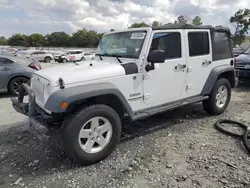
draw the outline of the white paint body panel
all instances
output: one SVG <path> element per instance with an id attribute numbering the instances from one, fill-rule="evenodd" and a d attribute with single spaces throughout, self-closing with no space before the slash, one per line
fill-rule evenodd
<path id="1" fill-rule="evenodd" d="M 48 79 L 51 83 L 51 86 L 58 86 L 58 80 L 59 78 L 63 78 L 65 85 L 71 85 L 88 81 L 105 79 L 106 78 L 118 77 L 119 76 L 125 75 L 125 71 L 122 66 L 118 63 L 113 62 L 113 63 L 105 61 L 90 61 L 88 62 L 81 63 L 75 64 L 71 63 L 53 67 L 38 71 L 36 73 L 43 77 Z"/>
<path id="2" fill-rule="evenodd" d="M 150 71 L 148 72 L 144 71 L 144 78 L 145 76 L 143 87 L 143 93 L 150 96 L 145 100 L 145 104 L 152 106 L 158 105 L 166 103 L 183 98 L 184 97 L 180 95 L 185 87 L 186 77 L 186 69 L 176 70 L 174 69 L 178 64 L 182 65 L 186 65 L 185 56 L 185 45 L 183 37 L 183 30 L 160 30 L 152 32 L 154 33 L 151 36 L 151 42 L 154 34 L 157 33 L 172 32 L 176 32 L 180 33 L 181 38 L 182 52 L 182 57 L 180 58 L 165 60 L 164 63 L 155 64 L 155 70 Z M 149 52 L 151 43 L 149 43 L 147 51 Z M 145 60 L 144 66 L 149 63 Z"/>
<path id="3" fill-rule="evenodd" d="M 191 84 L 190 88 L 186 90 L 186 97 L 190 97 L 192 96 L 201 94 L 201 92 L 211 71 L 213 66 L 212 57 L 212 48 L 210 32 L 209 30 L 196 29 L 194 30 L 190 29 L 184 31 L 184 35 L 186 40 L 186 44 L 185 48 L 187 53 L 186 54 L 186 60 L 188 68 L 192 70 L 187 75 L 187 85 Z M 189 57 L 189 53 L 188 32 L 207 32 L 209 37 L 209 54 L 205 55 Z M 203 65 L 202 63 L 206 61 L 211 61 L 212 63 L 208 65 Z"/>

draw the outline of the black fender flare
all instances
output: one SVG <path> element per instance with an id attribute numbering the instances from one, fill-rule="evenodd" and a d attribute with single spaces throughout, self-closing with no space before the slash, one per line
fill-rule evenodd
<path id="1" fill-rule="evenodd" d="M 228 72 L 231 72 L 233 76 L 232 80 L 233 84 L 231 83 L 232 88 L 236 87 L 237 86 L 236 79 L 236 75 L 235 68 L 229 65 L 223 65 L 216 67 L 211 71 L 205 84 L 203 88 L 201 93 L 202 95 L 206 95 L 210 94 L 215 83 L 221 74 Z"/>
<path id="2" fill-rule="evenodd" d="M 67 86 L 63 89 L 57 91 L 51 94 L 48 99 L 46 103 L 44 108 L 54 113 L 62 113 L 66 112 L 66 109 L 61 108 L 60 106 L 62 102 L 67 102 L 68 106 L 78 101 L 82 101 L 82 100 L 94 97 L 105 95 L 114 95 L 121 103 L 126 112 L 131 116 L 133 115 L 133 111 L 131 107 L 126 99 L 119 89 L 114 85 L 110 83 L 99 83 L 97 84 L 92 84 L 67 88 Z"/>

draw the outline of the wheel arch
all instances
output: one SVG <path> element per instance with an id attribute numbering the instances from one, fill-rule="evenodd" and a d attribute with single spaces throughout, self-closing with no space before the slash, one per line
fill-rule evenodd
<path id="1" fill-rule="evenodd" d="M 76 109 L 81 108 L 85 105 L 96 104 L 104 104 L 109 106 L 115 109 L 120 116 L 122 117 L 125 112 L 130 117 L 132 117 L 133 113 L 132 109 L 128 102 L 124 96 L 117 87 L 110 83 L 100 83 L 98 84 L 94 84 L 82 86 L 79 86 L 71 88 L 66 88 L 58 91 L 52 94 L 48 99 L 45 105 L 45 109 L 55 113 L 64 113 L 68 114 L 74 112 Z M 66 110 L 61 108 L 60 106 L 62 102 L 67 102 L 68 106 Z"/>
<path id="2" fill-rule="evenodd" d="M 236 87 L 237 85 L 235 78 L 236 78 L 236 75 L 234 67 L 227 65 L 223 65 L 221 66 L 215 67 L 210 73 L 206 82 L 203 88 L 201 93 L 202 95 L 206 95 L 210 94 L 215 83 L 219 78 L 226 78 L 229 82 L 232 88 Z"/>
<path id="3" fill-rule="evenodd" d="M 9 91 L 9 85 L 13 79 L 20 77 L 24 77 L 28 79 L 29 79 L 31 78 L 27 75 L 21 74 L 16 74 L 18 75 L 14 75 L 10 77 L 7 83 L 7 88 Z"/>
<path id="4" fill-rule="evenodd" d="M 46 55 L 44 59 L 45 60 L 47 58 L 53 59 L 51 58 L 53 57 Z"/>
<path id="5" fill-rule="evenodd" d="M 76 101 L 70 104 L 69 107 L 68 111 L 66 113 L 71 113 L 78 109 L 78 108 L 82 108 L 82 106 L 87 105 L 101 104 L 109 106 L 117 112 L 119 116 L 122 121 L 124 120 L 126 115 L 128 115 L 128 116 L 131 121 L 131 113 L 129 108 L 125 105 L 124 104 L 120 97 L 115 94 L 110 92 L 111 93 L 102 94 L 87 98 L 82 99 L 78 101 Z"/>

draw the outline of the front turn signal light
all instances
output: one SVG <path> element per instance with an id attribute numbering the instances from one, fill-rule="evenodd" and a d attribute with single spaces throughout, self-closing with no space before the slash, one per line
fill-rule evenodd
<path id="1" fill-rule="evenodd" d="M 61 105 L 62 110 L 63 109 L 67 109 L 68 105 L 68 103 L 66 102 L 62 102 Z"/>

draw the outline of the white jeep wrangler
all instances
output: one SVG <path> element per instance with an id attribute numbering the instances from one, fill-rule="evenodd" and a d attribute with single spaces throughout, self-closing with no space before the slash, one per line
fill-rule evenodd
<path id="1" fill-rule="evenodd" d="M 202 101 L 204 108 L 208 113 L 216 115 L 223 113 L 229 104 L 232 88 L 236 87 L 238 83 L 237 73 L 234 68 L 234 61 L 231 46 L 230 31 L 225 28 L 214 28 L 209 26 L 197 27 L 186 25 L 175 24 L 156 28 L 139 28 L 107 33 L 101 39 L 94 59 L 84 64 L 71 64 L 40 70 L 33 74 L 30 85 L 23 84 L 18 98 L 12 98 L 13 107 L 19 112 L 29 116 L 30 126 L 40 138 L 45 138 L 48 133 L 48 127 L 51 122 L 62 122 L 62 136 L 67 153 L 79 164 L 91 164 L 103 160 L 110 155 L 117 145 L 121 135 L 121 128 L 124 120 L 133 121 L 188 104 Z M 24 103 L 23 99 L 26 92 L 29 97 L 29 103 Z"/>

